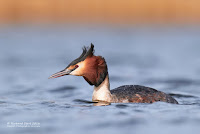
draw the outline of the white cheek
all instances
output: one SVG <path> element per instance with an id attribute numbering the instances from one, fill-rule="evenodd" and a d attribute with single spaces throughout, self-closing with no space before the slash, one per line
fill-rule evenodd
<path id="1" fill-rule="evenodd" d="M 79 67 L 70 73 L 70 75 L 75 75 L 79 76 L 83 74 L 84 64 L 82 61 L 81 63 L 77 64 Z"/>
<path id="2" fill-rule="evenodd" d="M 78 68 L 76 69 L 69 74 L 71 75 L 79 75 L 80 72 Z"/>

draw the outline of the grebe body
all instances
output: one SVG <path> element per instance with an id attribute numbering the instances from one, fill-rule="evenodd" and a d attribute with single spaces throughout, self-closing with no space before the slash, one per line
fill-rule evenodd
<path id="1" fill-rule="evenodd" d="M 138 85 L 123 85 L 125 86 L 121 86 L 115 89 L 111 90 L 111 94 L 113 95 L 114 101 L 114 102 L 127 103 L 131 102 L 134 103 L 151 103 L 159 101 L 171 103 L 178 104 L 178 102 L 173 98 L 169 95 L 165 93 L 152 88 L 147 87 Z"/>
<path id="2" fill-rule="evenodd" d="M 104 58 L 100 56 L 95 56 L 94 53 L 94 46 L 92 43 L 90 48 L 88 48 L 84 47 L 81 56 L 73 61 L 63 70 L 50 76 L 49 78 L 56 78 L 61 76 L 68 75 L 83 76 L 83 77 L 90 85 L 94 85 L 94 89 L 92 99 L 95 102 L 99 102 L 120 103 L 151 103 L 159 101 L 164 102 L 178 104 L 178 103 L 174 98 L 169 95 L 165 93 L 152 88 L 136 85 L 127 85 L 121 86 L 112 90 L 110 90 L 110 85 L 108 71 L 106 62 Z"/>

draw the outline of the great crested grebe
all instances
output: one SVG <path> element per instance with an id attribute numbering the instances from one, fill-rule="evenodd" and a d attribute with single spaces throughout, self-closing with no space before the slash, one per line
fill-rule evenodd
<path id="1" fill-rule="evenodd" d="M 73 61 L 63 70 L 50 76 L 49 78 L 56 78 L 61 76 L 68 75 L 83 76 L 83 77 L 90 85 L 94 85 L 94 89 L 92 99 L 92 101 L 97 102 L 119 103 L 151 103 L 159 101 L 177 104 L 179 103 L 173 98 L 169 95 L 163 92 L 155 90 L 155 89 L 143 86 L 135 85 L 124 85 L 112 90 L 110 90 L 110 86 L 109 79 L 108 70 L 106 62 L 104 58 L 100 56 L 95 56 L 94 53 L 94 46 L 92 43 L 90 48 L 88 48 L 84 47 L 82 53 L 79 58 L 78 58 Z"/>

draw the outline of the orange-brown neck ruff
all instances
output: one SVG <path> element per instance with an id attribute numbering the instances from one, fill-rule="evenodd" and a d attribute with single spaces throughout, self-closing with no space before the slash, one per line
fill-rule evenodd
<path id="1" fill-rule="evenodd" d="M 85 72 L 83 76 L 86 81 L 91 85 L 95 85 L 97 87 L 104 81 L 108 73 L 107 66 L 106 62 L 104 58 L 100 56 L 90 56 L 86 58 L 85 63 L 86 67 L 85 68 Z"/>

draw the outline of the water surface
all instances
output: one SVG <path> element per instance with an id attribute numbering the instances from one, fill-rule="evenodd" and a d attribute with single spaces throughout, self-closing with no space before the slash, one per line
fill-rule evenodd
<path id="1" fill-rule="evenodd" d="M 135 28 L 115 28 L 87 27 L 47 26 L 44 27 L 12 26 L 10 27 L 1 27 L 0 36 L 0 68 L 1 72 L 0 83 L 1 87 L 0 92 L 0 133 L 13 133 L 17 134 L 28 133 L 70 133 L 76 134 L 85 133 L 90 134 L 113 133 L 117 134 L 124 133 L 135 133 L 139 134 L 154 133 L 177 133 L 186 134 L 190 133 L 195 134 L 199 133 L 200 117 L 200 44 L 200 27 L 187 28 L 175 27 L 157 28 L 153 27 Z M 95 54 L 104 56 L 107 62 L 110 76 L 111 88 L 127 84 L 133 84 L 149 86 L 170 94 L 176 98 L 180 104 L 179 105 L 169 104 L 161 102 L 150 104 L 113 104 L 106 106 L 95 106 L 91 101 L 93 88 L 85 82 L 83 78 L 72 76 L 67 76 L 55 79 L 47 79 L 50 75 L 63 69 L 73 60 L 78 57 L 81 53 L 83 45 L 90 45 L 91 41 L 95 46 Z M 9 123 L 20 123 L 22 122 L 39 123 L 38 127 L 9 127 Z"/>

